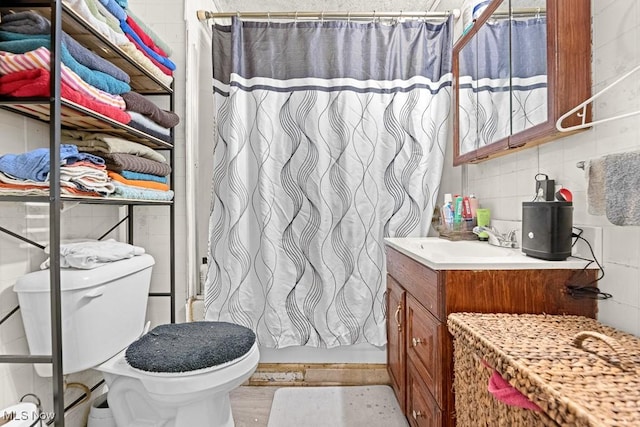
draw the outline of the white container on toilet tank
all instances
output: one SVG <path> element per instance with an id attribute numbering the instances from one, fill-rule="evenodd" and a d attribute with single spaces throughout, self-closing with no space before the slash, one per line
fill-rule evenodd
<path id="1" fill-rule="evenodd" d="M 84 270 L 63 268 L 60 272 L 61 298 L 63 373 L 68 374 L 94 367 L 105 361 L 125 348 L 143 333 L 152 266 L 156 263 L 150 255 L 146 254 L 110 263 L 94 269 Z M 51 355 L 50 270 L 42 270 L 25 275 L 16 282 L 13 289 L 18 295 L 21 314 L 31 355 Z M 51 364 L 34 364 L 38 375 L 47 377 L 52 375 Z"/>

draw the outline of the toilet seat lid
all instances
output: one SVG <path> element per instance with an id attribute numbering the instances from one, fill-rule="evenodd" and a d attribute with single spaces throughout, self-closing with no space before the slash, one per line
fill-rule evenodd
<path id="1" fill-rule="evenodd" d="M 149 373 L 183 373 L 201 370 L 223 365 L 243 357 L 250 351 L 256 340 L 254 332 L 250 329 L 240 325 L 224 322 L 201 321 L 186 323 L 161 325 L 156 327 L 130 345 L 125 352 L 125 359 L 132 368 Z"/>

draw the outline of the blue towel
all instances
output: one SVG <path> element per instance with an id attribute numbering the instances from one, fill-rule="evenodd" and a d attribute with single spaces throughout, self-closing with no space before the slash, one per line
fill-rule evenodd
<path id="1" fill-rule="evenodd" d="M 130 86 L 126 83 L 100 71 L 95 71 L 90 69 L 76 61 L 70 53 L 64 44 L 61 45 L 61 59 L 64 64 L 73 71 L 84 81 L 90 85 L 111 94 L 117 95 L 131 91 Z M 36 38 L 25 38 L 30 36 L 26 36 L 22 34 L 0 31 L 0 40 L 5 40 L 0 42 L 0 50 L 17 54 L 23 54 L 43 46 L 50 49 L 50 36 L 41 35 Z"/>
<path id="2" fill-rule="evenodd" d="M 174 192 L 170 190 L 168 191 L 161 191 L 129 186 L 113 180 L 115 187 L 115 192 L 110 197 L 144 200 L 149 200 L 168 201 L 172 200 L 174 196 Z"/>
<path id="3" fill-rule="evenodd" d="M 152 181 L 166 184 L 168 182 L 168 178 L 166 177 L 155 175 L 126 170 L 122 170 L 120 173 L 123 177 L 129 180 L 141 180 Z"/>
<path id="4" fill-rule="evenodd" d="M 120 27 L 126 34 L 131 36 L 144 50 L 147 54 L 160 63 L 168 68 L 172 71 L 176 69 L 176 65 L 172 61 L 165 57 L 160 55 L 151 49 L 146 45 L 129 25 L 123 20 L 120 20 Z"/>
<path id="5" fill-rule="evenodd" d="M 99 0 L 102 5 L 113 15 L 120 21 L 126 20 L 127 15 L 123 8 L 114 0 Z"/>
<path id="6" fill-rule="evenodd" d="M 93 70 L 100 71 L 110 75 L 119 80 L 129 83 L 131 78 L 127 73 L 110 62 L 102 58 L 83 46 L 67 34 L 63 32 L 62 37 L 63 42 L 72 56 L 80 63 Z M 0 30 L 15 33 L 34 35 L 39 36 L 51 34 L 51 26 L 49 20 L 35 12 L 29 11 L 23 11 L 4 15 L 0 24 Z"/>
<path id="7" fill-rule="evenodd" d="M 49 148 L 40 148 L 21 154 L 7 154 L 0 156 L 0 172 L 11 175 L 16 178 L 41 182 L 47 181 L 50 170 Z M 87 153 L 80 153 L 76 145 L 65 144 L 61 144 L 60 149 L 60 165 L 71 164 L 80 161 L 88 161 L 97 165 L 104 165 L 104 159 Z"/>

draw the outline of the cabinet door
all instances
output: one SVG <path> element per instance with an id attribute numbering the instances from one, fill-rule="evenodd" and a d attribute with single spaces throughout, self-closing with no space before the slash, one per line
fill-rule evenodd
<path id="1" fill-rule="evenodd" d="M 439 405 L 443 405 L 442 387 L 442 362 L 440 357 L 441 353 L 441 340 L 444 326 L 427 310 L 415 299 L 410 295 L 406 295 L 407 311 L 407 358 L 410 359 L 425 384 Z"/>
<path id="2" fill-rule="evenodd" d="M 405 335 L 404 331 L 405 327 L 404 323 L 405 311 L 405 291 L 389 274 L 387 277 L 387 365 L 393 388 L 403 413 L 406 413 L 405 408 Z"/>
<path id="3" fill-rule="evenodd" d="M 406 414 L 410 424 L 413 427 L 440 427 L 442 424 L 442 412 L 429 390 L 422 380 L 418 370 L 410 359 L 407 363 L 407 409 Z"/>

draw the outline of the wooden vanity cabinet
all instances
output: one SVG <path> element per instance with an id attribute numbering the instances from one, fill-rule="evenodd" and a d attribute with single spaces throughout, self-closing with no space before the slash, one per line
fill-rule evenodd
<path id="1" fill-rule="evenodd" d="M 580 270 L 563 269 L 549 270 L 433 270 L 392 248 L 387 246 L 387 292 L 388 370 L 396 396 L 411 427 L 455 426 L 453 382 L 453 343 L 446 326 L 447 314 L 455 312 L 481 312 L 571 314 L 595 318 L 597 307 L 596 299 L 575 299 L 565 293 L 565 284 L 579 280 L 583 283 L 595 279 L 597 270 L 589 270 L 582 274 Z"/>

